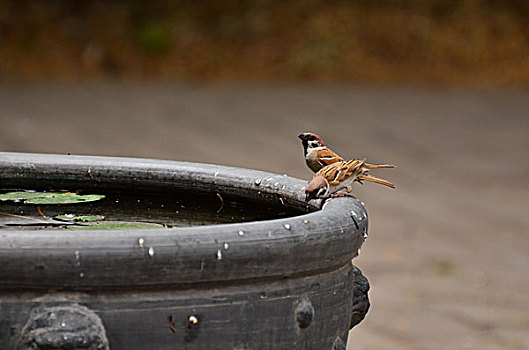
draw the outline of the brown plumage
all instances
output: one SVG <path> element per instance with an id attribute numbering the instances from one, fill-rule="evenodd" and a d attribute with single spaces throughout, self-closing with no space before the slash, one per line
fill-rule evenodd
<path id="1" fill-rule="evenodd" d="M 347 161 L 340 161 L 326 166 L 317 172 L 305 190 L 307 200 L 314 198 L 325 198 L 345 195 L 352 191 L 352 185 L 354 181 L 367 181 L 376 183 L 395 188 L 395 185 L 387 180 L 368 175 L 369 170 L 381 168 L 394 168 L 395 166 L 391 164 L 374 164 L 366 163 L 364 159 L 356 159 Z M 343 190 L 346 192 L 337 193 Z"/>

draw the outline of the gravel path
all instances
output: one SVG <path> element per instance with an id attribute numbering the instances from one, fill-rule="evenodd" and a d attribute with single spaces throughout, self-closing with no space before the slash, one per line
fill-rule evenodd
<path id="1" fill-rule="evenodd" d="M 25 84 L 0 83 L 0 149 L 4 151 L 43 152 L 144 157 L 216 163 L 272 171 L 309 179 L 311 175 L 304 165 L 297 133 L 310 130 L 320 133 L 328 145 L 345 157 L 366 156 L 372 162 L 391 162 L 398 165 L 397 169 L 376 172 L 397 184 L 395 191 L 372 184 L 355 187 L 356 195 L 366 203 L 370 216 L 370 235 L 356 263 L 370 280 L 372 307 L 365 321 L 351 333 L 347 349 L 529 349 L 529 91 L 475 91 L 357 88 L 342 86 L 285 87 L 271 86 L 132 84 Z"/>

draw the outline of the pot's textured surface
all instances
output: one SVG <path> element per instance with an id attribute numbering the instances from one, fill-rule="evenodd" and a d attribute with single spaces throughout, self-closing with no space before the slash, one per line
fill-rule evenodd
<path id="1" fill-rule="evenodd" d="M 364 240 L 367 229 L 367 214 L 359 201 L 353 198 L 338 198 L 326 201 L 320 209 L 321 202 L 305 203 L 303 190 L 306 181 L 258 171 L 212 165 L 140 159 L 0 153 L 0 188 L 37 189 L 81 189 L 104 193 L 110 191 L 213 193 L 251 199 L 262 203 L 279 202 L 299 211 L 299 215 L 278 219 L 230 224 L 146 230 L 95 231 L 51 230 L 5 230 L 0 232 L 0 349 L 43 349 L 52 347 L 98 349 L 329 349 L 346 342 L 353 315 L 353 305 L 368 305 L 366 282 L 351 263 Z M 364 292 L 354 290 L 354 285 L 363 286 Z"/>

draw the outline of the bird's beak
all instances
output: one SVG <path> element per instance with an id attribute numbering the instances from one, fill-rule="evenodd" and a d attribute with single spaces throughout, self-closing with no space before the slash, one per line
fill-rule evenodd
<path id="1" fill-rule="evenodd" d="M 306 140 L 307 136 L 304 134 L 302 133 L 298 135 L 298 138 L 302 140 Z"/>
<path id="2" fill-rule="evenodd" d="M 306 192 L 306 196 L 305 201 L 307 202 L 316 197 L 315 192 Z"/>

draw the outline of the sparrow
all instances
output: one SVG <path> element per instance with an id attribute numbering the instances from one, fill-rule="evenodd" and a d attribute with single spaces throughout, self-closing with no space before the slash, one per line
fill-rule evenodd
<path id="1" fill-rule="evenodd" d="M 355 160 L 341 161 L 328 165 L 324 167 L 316 173 L 305 189 L 306 201 L 316 198 L 324 198 L 344 196 L 352 191 L 352 185 L 354 181 L 368 181 L 384 185 L 395 189 L 395 185 L 387 180 L 368 175 L 369 170 L 381 168 L 394 168 L 395 166 L 391 164 L 370 164 L 365 162 L 366 159 L 353 159 Z"/>
<path id="2" fill-rule="evenodd" d="M 306 133 L 302 133 L 297 136 L 300 138 L 304 149 L 304 153 L 305 159 L 307 165 L 313 172 L 317 172 L 321 169 L 326 166 L 340 161 L 344 161 L 344 159 L 330 149 L 326 147 L 321 138 L 317 135 L 313 133 L 308 132 Z"/>

